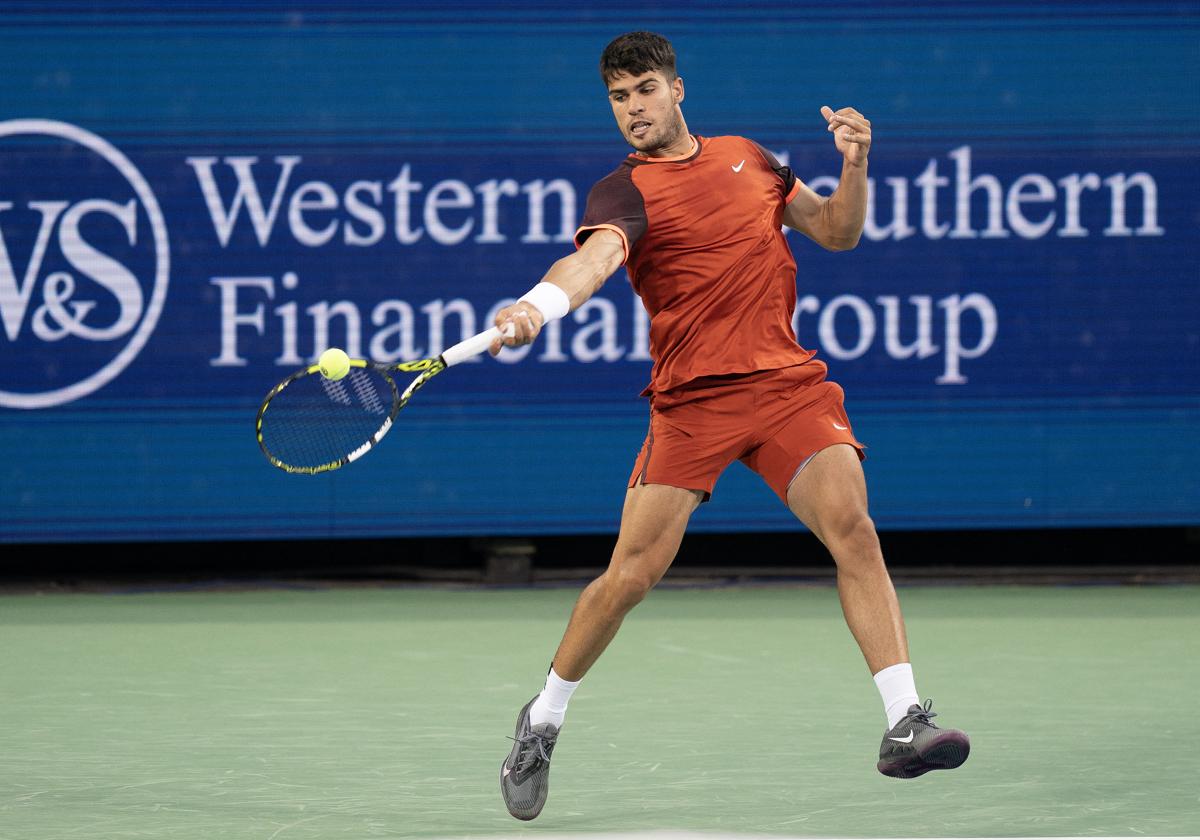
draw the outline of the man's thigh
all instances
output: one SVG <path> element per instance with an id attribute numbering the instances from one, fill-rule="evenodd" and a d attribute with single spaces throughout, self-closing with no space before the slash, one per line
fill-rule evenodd
<path id="1" fill-rule="evenodd" d="M 815 453 L 787 488 L 787 505 L 794 515 L 825 543 L 830 533 L 858 522 L 868 516 L 867 490 L 859 454 L 852 445 L 835 444 Z"/>
<path id="2" fill-rule="evenodd" d="M 646 576 L 650 583 L 656 583 L 669 567 L 677 552 L 691 515 L 703 499 L 703 492 L 665 485 L 652 484 L 638 484 L 628 488 L 623 508 L 619 535 L 609 568 L 619 572 L 635 571 Z"/>

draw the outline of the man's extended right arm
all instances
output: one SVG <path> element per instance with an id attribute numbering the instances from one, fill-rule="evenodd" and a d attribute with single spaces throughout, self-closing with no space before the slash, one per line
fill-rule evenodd
<path id="1" fill-rule="evenodd" d="M 576 251 L 556 261 L 540 281 L 558 288 L 569 301 L 569 311 L 576 309 L 590 298 L 622 264 L 626 256 L 624 241 L 618 233 L 608 228 L 599 228 L 592 233 Z M 496 315 L 494 324 L 504 332 L 511 324 L 513 334 L 493 342 L 489 351 L 494 355 L 504 346 L 520 346 L 531 343 L 537 336 L 545 322 L 544 313 L 533 303 L 522 298 L 516 303 L 503 308 Z"/>

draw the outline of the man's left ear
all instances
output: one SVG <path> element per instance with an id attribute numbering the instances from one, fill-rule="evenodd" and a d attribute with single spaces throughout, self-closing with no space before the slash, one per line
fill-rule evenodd
<path id="1" fill-rule="evenodd" d="M 682 102 L 684 98 L 684 86 L 682 77 L 676 77 L 674 85 L 673 84 L 674 90 L 675 101 L 677 105 Z"/>

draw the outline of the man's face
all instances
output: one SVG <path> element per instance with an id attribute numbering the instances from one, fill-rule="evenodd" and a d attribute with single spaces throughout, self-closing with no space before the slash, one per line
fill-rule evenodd
<path id="1" fill-rule="evenodd" d="M 638 76 L 622 73 L 608 83 L 609 100 L 620 131 L 628 143 L 639 152 L 648 153 L 669 147 L 677 142 L 686 131 L 679 105 L 683 98 L 683 82 L 677 77 L 669 83 L 662 71 L 651 71 Z"/>

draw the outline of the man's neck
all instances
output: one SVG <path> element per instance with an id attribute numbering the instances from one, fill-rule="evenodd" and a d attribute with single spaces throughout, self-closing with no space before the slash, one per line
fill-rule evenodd
<path id="1" fill-rule="evenodd" d="M 639 153 L 642 157 L 651 158 L 680 158 L 690 156 L 696 149 L 698 144 L 694 137 L 685 131 L 678 140 L 665 147 L 644 153 Z"/>

